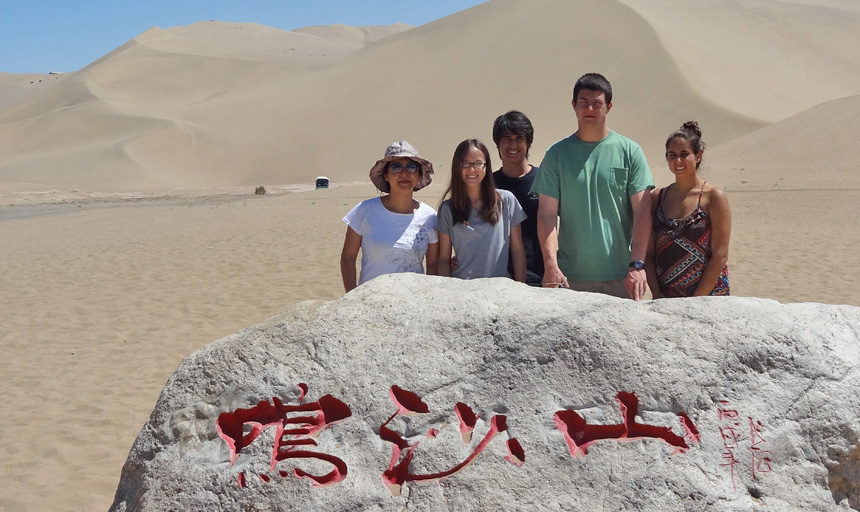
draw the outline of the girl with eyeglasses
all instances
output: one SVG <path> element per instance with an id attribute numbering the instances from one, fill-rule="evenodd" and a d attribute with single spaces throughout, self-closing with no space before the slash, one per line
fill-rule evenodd
<path id="1" fill-rule="evenodd" d="M 513 194 L 509 191 L 496 189 L 492 175 L 487 170 L 492 168 L 488 148 L 480 140 L 471 139 L 460 142 L 453 155 L 451 181 L 440 206 L 436 225 L 439 241 L 439 264 L 437 269 L 439 274 L 468 279 L 491 277 L 511 277 L 524 283 L 526 273 L 525 256 L 520 226 L 526 215 Z M 512 260 L 514 276 L 508 274 L 508 259 Z M 458 263 L 451 269 L 452 250 Z"/>
<path id="2" fill-rule="evenodd" d="M 425 273 L 424 262 L 426 258 L 426 274 L 435 274 L 438 254 L 438 238 L 435 230 L 436 212 L 432 207 L 413 198 L 413 193 L 430 184 L 433 167 L 430 162 L 420 157 L 416 149 L 405 140 L 391 144 L 386 150 L 383 159 L 377 161 L 370 171 L 370 179 L 379 190 L 388 194 L 360 202 L 342 220 L 348 225 L 341 256 L 341 271 L 344 288 L 348 292 L 367 281 L 383 274 L 408 272 Z M 362 254 L 360 278 L 356 280 L 356 262 L 360 250 Z"/>

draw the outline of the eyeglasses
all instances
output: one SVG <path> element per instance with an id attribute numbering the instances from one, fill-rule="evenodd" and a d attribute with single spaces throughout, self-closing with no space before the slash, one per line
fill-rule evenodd
<path id="1" fill-rule="evenodd" d="M 394 173 L 399 173 L 405 169 L 409 174 L 417 172 L 419 167 L 417 163 L 413 162 L 404 165 L 400 163 L 391 163 L 389 166 L 389 172 Z"/>
<path id="2" fill-rule="evenodd" d="M 464 169 L 468 169 L 470 168 L 475 170 L 479 170 L 483 169 L 486 165 L 486 163 L 481 161 L 477 161 L 479 162 L 463 162 L 462 167 Z"/>

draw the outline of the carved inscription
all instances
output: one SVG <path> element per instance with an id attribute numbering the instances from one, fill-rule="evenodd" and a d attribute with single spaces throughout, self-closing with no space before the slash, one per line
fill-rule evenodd
<path id="1" fill-rule="evenodd" d="M 584 418 L 575 411 L 568 409 L 556 412 L 554 417 L 556 426 L 563 433 L 572 457 L 583 457 L 587 455 L 589 446 L 600 440 L 621 440 L 632 441 L 645 438 L 652 438 L 662 440 L 675 448 L 675 453 L 684 453 L 689 447 L 685 439 L 689 439 L 693 442 L 699 442 L 699 435 L 696 427 L 685 413 L 677 414 L 685 433 L 683 437 L 674 433 L 670 427 L 650 425 L 638 423 L 636 419 L 639 410 L 638 397 L 632 392 L 619 392 L 615 398 L 618 404 L 623 421 L 618 424 L 588 424 Z"/>
<path id="2" fill-rule="evenodd" d="M 351 410 L 346 404 L 330 395 L 325 395 L 315 402 L 302 404 L 308 388 L 305 384 L 298 384 L 301 392 L 297 405 L 287 405 L 275 396 L 271 402 L 261 401 L 255 407 L 222 413 L 216 421 L 217 430 L 229 447 L 231 455 L 230 461 L 233 465 L 238 458 L 242 449 L 249 446 L 266 428 L 275 427 L 275 439 L 271 457 L 270 472 L 274 473 L 279 462 L 289 459 L 314 458 L 329 463 L 333 468 L 330 472 L 323 475 L 314 475 L 297 468 L 293 469 L 293 473 L 296 478 L 306 478 L 312 481 L 314 486 L 325 486 L 335 484 L 346 478 L 348 469 L 344 461 L 337 457 L 308 449 L 317 446 L 315 439 L 320 433 L 334 423 L 351 416 Z M 245 473 L 241 472 L 238 477 L 239 485 L 244 488 L 247 484 Z M 259 479 L 266 484 L 270 481 L 270 475 L 261 474 Z M 290 475 L 285 471 L 278 471 L 281 478 Z M 250 432 L 244 433 L 245 425 L 250 425 Z"/>
<path id="3" fill-rule="evenodd" d="M 414 474 L 408 471 L 420 441 L 410 443 L 399 434 L 386 426 L 399 415 L 420 414 L 429 412 L 428 407 L 417 394 L 392 385 L 388 394 L 398 410 L 380 427 L 380 438 L 393 444 L 392 457 L 388 468 L 382 475 L 382 480 L 393 496 L 400 496 L 403 484 L 412 481 L 438 480 L 451 476 L 466 467 L 481 453 L 497 434 L 507 431 L 506 415 L 492 415 L 489 430 L 467 458 L 447 470 L 425 474 Z M 454 411 L 460 422 L 460 430 L 463 443 L 469 444 L 478 418 L 470 407 L 464 403 L 460 402 L 454 406 Z M 505 443 L 509 454 L 504 459 L 520 467 L 524 462 L 525 454 L 517 439 L 509 437 Z M 431 428 L 428 432 L 427 438 L 432 438 L 439 433 L 436 429 Z"/>

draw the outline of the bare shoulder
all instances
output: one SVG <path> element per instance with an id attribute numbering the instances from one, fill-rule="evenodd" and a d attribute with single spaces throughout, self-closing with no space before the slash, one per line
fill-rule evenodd
<path id="1" fill-rule="evenodd" d="M 656 211 L 658 206 L 660 195 L 662 188 L 658 187 L 650 188 L 651 204 L 651 210 L 653 215 Z"/>
<path id="2" fill-rule="evenodd" d="M 706 183 L 703 189 L 702 205 L 705 210 L 711 208 L 728 209 L 728 197 L 724 190 L 709 183 Z"/>
<path id="3" fill-rule="evenodd" d="M 724 190 L 709 183 L 706 183 L 704 187 L 703 194 L 706 195 L 710 198 L 717 199 L 727 199 L 727 196 Z"/>

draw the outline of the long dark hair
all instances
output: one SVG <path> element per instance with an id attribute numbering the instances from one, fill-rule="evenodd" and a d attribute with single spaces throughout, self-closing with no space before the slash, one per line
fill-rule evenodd
<path id="1" fill-rule="evenodd" d="M 472 148 L 476 148 L 483 153 L 485 161 L 485 175 L 481 183 L 481 197 L 483 205 L 479 215 L 481 219 L 493 225 L 499 220 L 501 209 L 501 199 L 495 188 L 489 150 L 484 143 L 476 139 L 467 139 L 458 145 L 453 156 L 451 168 L 451 178 L 449 186 L 441 198 L 443 202 L 450 192 L 451 202 L 452 219 L 455 224 L 468 222 L 471 205 L 465 184 L 462 178 L 462 169 L 466 153 Z"/>

